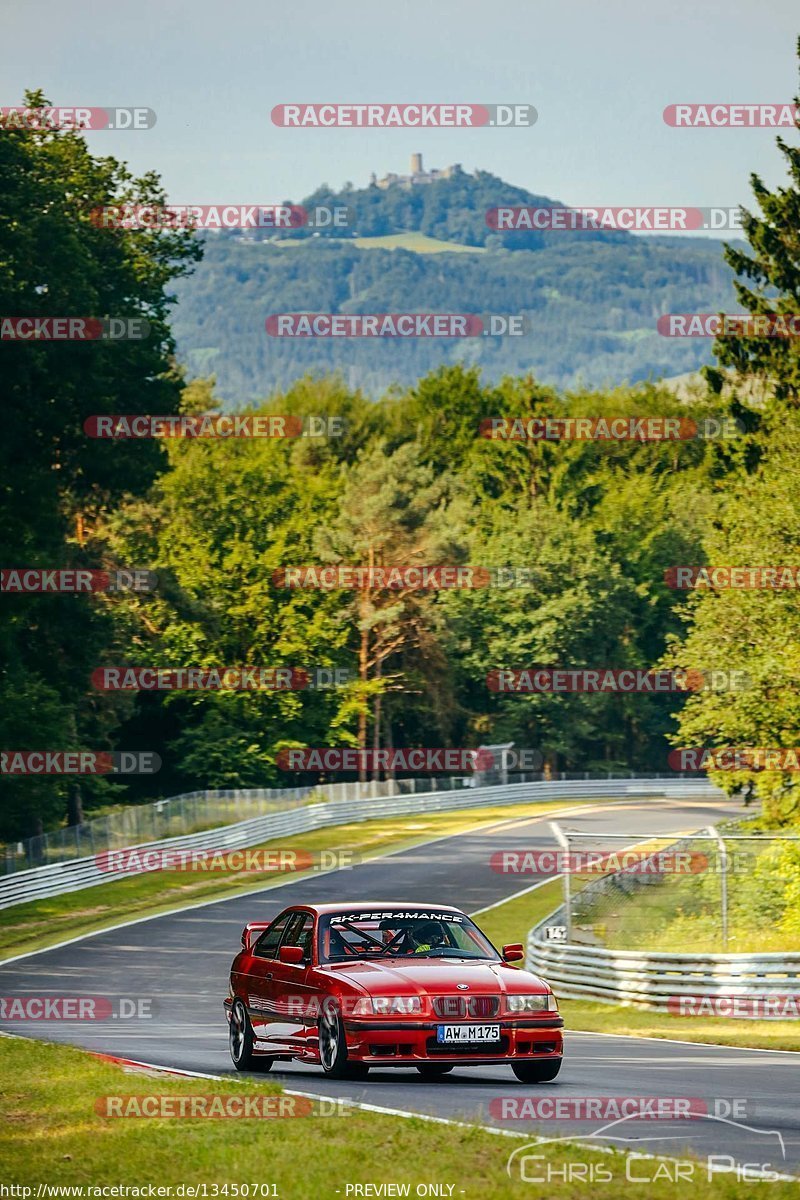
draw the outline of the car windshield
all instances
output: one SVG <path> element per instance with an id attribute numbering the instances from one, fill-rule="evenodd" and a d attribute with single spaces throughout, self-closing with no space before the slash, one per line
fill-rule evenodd
<path id="1" fill-rule="evenodd" d="M 394 911 L 365 911 L 353 910 L 327 915 L 321 919 L 319 929 L 319 961 L 338 962 L 368 958 L 445 958 L 498 959 L 499 955 L 477 927 L 464 914 L 444 911 L 411 909 Z"/>

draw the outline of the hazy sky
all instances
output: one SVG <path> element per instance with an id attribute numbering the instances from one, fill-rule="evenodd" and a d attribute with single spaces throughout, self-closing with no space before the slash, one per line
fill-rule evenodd
<path id="1" fill-rule="evenodd" d="M 662 109 L 672 102 L 789 102 L 798 89 L 795 42 L 800 26 L 797 5 L 789 0 L 675 0 L 666 6 L 634 0 L 406 0 L 384 1 L 221 4 L 215 0 L 140 0 L 126 6 L 93 0 L 67 5 L 51 0 L 0 0 L 2 105 L 18 103 L 24 87 L 42 87 L 53 102 L 66 105 L 144 105 L 159 115 L 152 131 L 89 133 L 92 150 L 125 158 L 135 171 L 158 170 L 174 203 L 273 203 L 285 198 L 299 200 L 321 182 L 366 184 L 370 172 L 405 171 L 411 151 L 422 151 L 427 167 L 461 162 L 467 171 L 479 166 L 517 184 L 572 204 L 734 205 L 749 200 L 748 175 L 754 169 L 771 185 L 784 180 L 783 162 L 770 129 L 674 129 L 663 124 Z M 532 129 L 415 130 L 288 130 L 271 125 L 272 105 L 290 101 L 523 102 L 535 104 L 540 118 Z"/>

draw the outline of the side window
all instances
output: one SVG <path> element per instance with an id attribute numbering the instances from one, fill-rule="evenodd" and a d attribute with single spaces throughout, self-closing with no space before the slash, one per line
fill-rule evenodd
<path id="1" fill-rule="evenodd" d="M 278 945 L 289 920 L 297 914 L 289 912 L 277 919 L 258 939 L 253 950 L 254 955 L 266 958 L 276 958 Z"/>
<path id="2" fill-rule="evenodd" d="M 308 913 L 296 913 L 282 944 L 286 945 L 299 946 L 303 949 L 305 958 L 311 959 L 311 946 L 313 927 L 313 916 Z"/>

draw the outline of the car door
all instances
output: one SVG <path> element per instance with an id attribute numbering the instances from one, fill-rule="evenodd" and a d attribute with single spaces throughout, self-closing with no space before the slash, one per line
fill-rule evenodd
<path id="1" fill-rule="evenodd" d="M 251 961 L 245 983 L 247 994 L 247 1008 L 254 1034 L 259 1039 L 264 1038 L 273 1022 L 274 1014 L 272 1010 L 274 1003 L 272 981 L 279 945 L 290 921 L 295 915 L 292 910 L 287 910 L 279 916 L 257 940 L 253 948 Z"/>
<path id="2" fill-rule="evenodd" d="M 300 1053 L 305 1047 L 309 1028 L 317 1029 L 317 1017 L 315 1003 L 316 992 L 309 982 L 311 965 L 314 916 L 309 912 L 299 910 L 293 914 L 281 939 L 278 954 L 286 946 L 300 947 L 303 951 L 303 961 L 299 963 L 285 963 L 278 956 L 272 966 L 272 977 L 269 984 L 274 1017 L 265 1038 Z"/>

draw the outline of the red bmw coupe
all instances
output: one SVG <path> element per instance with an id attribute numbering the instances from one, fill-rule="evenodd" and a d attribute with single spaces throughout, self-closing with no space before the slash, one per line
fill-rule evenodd
<path id="1" fill-rule="evenodd" d="M 231 967 L 229 994 L 224 1003 L 229 1023 L 229 1048 L 235 1068 L 244 1071 L 269 1070 L 275 1061 L 295 1059 L 320 1065 L 331 1078 L 363 1078 L 370 1067 L 415 1067 L 425 1078 L 436 1079 L 459 1066 L 510 1065 L 520 1082 L 535 1083 L 554 1080 L 562 1064 L 562 1022 L 553 993 L 543 980 L 511 964 L 524 959 L 522 944 L 506 945 L 500 954 L 466 914 L 445 905 L 376 903 L 299 905 L 285 910 L 272 923 L 248 922 L 242 934 L 242 947 Z"/>

